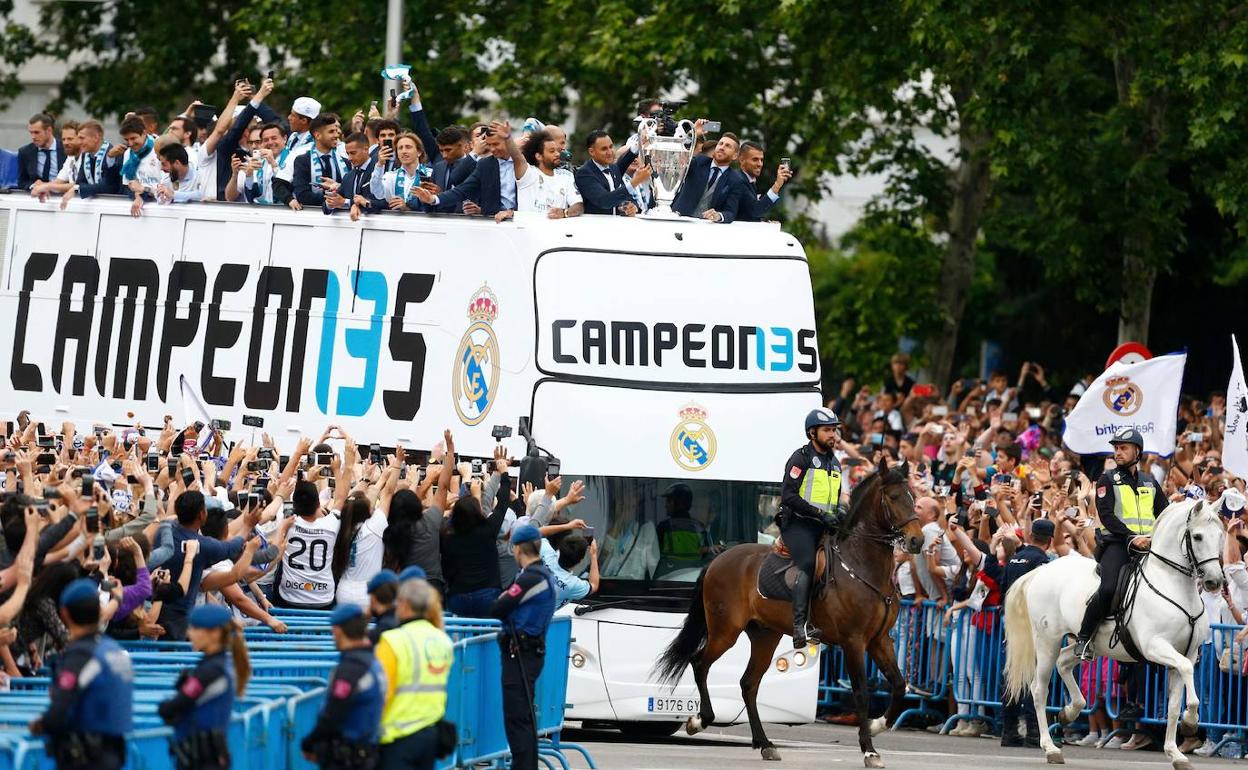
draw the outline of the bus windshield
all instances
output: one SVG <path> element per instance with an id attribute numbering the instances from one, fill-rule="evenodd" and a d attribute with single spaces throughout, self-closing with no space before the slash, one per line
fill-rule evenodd
<path id="1" fill-rule="evenodd" d="M 773 521 L 779 502 L 779 483 L 596 476 L 564 476 L 564 493 L 575 479 L 584 482 L 586 500 L 562 515 L 585 520 L 599 544 L 599 561 L 602 580 L 596 600 L 607 601 L 614 597 L 640 597 L 666 594 L 687 597 L 702 568 L 718 553 L 741 543 L 773 544 L 779 532 Z"/>

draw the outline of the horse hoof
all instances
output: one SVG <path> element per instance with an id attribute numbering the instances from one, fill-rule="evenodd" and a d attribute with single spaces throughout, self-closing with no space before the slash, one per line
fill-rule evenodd
<path id="1" fill-rule="evenodd" d="M 691 736 L 700 732 L 704 729 L 702 721 L 700 716 L 695 715 L 688 718 L 685 727 L 687 734 Z"/>
<path id="2" fill-rule="evenodd" d="M 864 756 L 864 766 L 867 768 L 884 768 L 885 764 L 879 754 L 873 753 L 866 753 Z"/>
<path id="3" fill-rule="evenodd" d="M 781 761 L 781 757 L 777 749 L 773 746 L 769 746 L 762 749 L 761 755 L 763 760 L 770 761 Z"/>
<path id="4" fill-rule="evenodd" d="M 1046 762 L 1049 764 L 1064 764 L 1064 758 L 1062 753 L 1060 750 L 1046 751 Z"/>
<path id="5" fill-rule="evenodd" d="M 1192 770 L 1193 765 L 1192 765 L 1191 761 L 1186 758 L 1181 758 L 1183 759 L 1173 761 L 1174 770 Z"/>

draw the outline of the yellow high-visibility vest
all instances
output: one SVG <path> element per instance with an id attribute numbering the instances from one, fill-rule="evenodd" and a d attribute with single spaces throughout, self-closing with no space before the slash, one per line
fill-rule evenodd
<path id="1" fill-rule="evenodd" d="M 436 724 L 444 716 L 447 699 L 447 685 L 453 660 L 453 644 L 446 634 L 426 620 L 416 620 L 385 632 L 381 637 L 393 651 L 396 660 L 395 693 L 382 715 L 382 744 L 388 744 Z"/>

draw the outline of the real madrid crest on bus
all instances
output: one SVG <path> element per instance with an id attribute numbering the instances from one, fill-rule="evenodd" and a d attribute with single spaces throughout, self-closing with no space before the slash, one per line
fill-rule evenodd
<path id="1" fill-rule="evenodd" d="M 482 286 L 470 299 L 467 313 L 471 324 L 462 338 L 453 367 L 453 399 L 456 411 L 465 425 L 477 425 L 485 419 L 497 394 L 500 374 L 498 341 L 492 325 L 499 313 L 499 300 L 486 284 Z"/>
<path id="2" fill-rule="evenodd" d="M 1112 377 L 1106 380 L 1103 398 L 1104 405 L 1116 414 L 1123 417 L 1134 415 L 1141 408 L 1144 395 L 1142 389 L 1128 378 L 1120 376 L 1121 377 Z"/>
<path id="3" fill-rule="evenodd" d="M 679 422 L 671 434 L 670 447 L 672 456 L 681 467 L 689 471 L 700 471 L 706 469 L 714 460 L 717 447 L 715 435 L 707 423 L 708 413 L 706 409 L 696 404 L 689 403 L 679 411 Z"/>

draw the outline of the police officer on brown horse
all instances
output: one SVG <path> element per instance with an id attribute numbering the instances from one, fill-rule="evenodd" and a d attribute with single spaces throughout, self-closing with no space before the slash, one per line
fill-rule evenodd
<path id="1" fill-rule="evenodd" d="M 847 496 L 843 494 L 841 465 L 832 451 L 840 439 L 840 419 L 830 409 L 820 408 L 811 411 L 805 419 L 806 434 L 809 441 L 793 453 L 786 466 L 782 484 L 779 517 L 783 541 L 798 571 L 793 590 L 793 641 L 796 649 L 821 641 L 821 631 L 809 621 L 813 577 L 819 543 L 824 532 L 837 527 L 847 511 Z"/>

